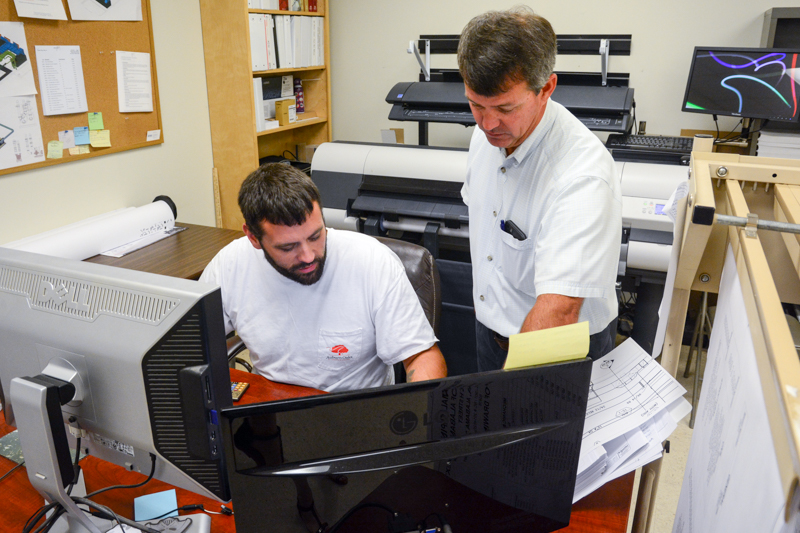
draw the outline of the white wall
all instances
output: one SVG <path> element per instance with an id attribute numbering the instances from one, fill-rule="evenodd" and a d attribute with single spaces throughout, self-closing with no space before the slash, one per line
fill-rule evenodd
<path id="1" fill-rule="evenodd" d="M 151 202 L 155 196 L 163 194 L 171 197 L 177 204 L 179 221 L 213 226 L 215 222 L 211 171 L 212 159 L 199 4 L 196 0 L 155 0 L 151 5 L 164 144 L 50 167 L 0 176 L 0 243 L 5 243 L 121 207 L 138 206 Z"/>
<path id="2" fill-rule="evenodd" d="M 693 48 L 700 46 L 759 47 L 764 12 L 772 7 L 799 7 L 799 1 L 751 0 L 675 0 L 671 1 L 623 0 L 562 0 L 543 2 L 523 2 L 550 21 L 557 34 L 632 34 L 631 56 L 610 56 L 609 71 L 630 73 L 630 86 L 635 88 L 636 120 L 647 120 L 647 133 L 679 135 L 681 128 L 714 130 L 712 116 L 680 112 Z M 478 0 L 405 0 L 401 2 L 366 0 L 332 0 L 331 5 L 332 100 L 334 140 L 380 142 L 380 129 L 404 126 L 406 143 L 417 144 L 417 123 L 391 121 L 387 119 L 390 107 L 384 99 L 395 82 L 418 80 L 419 67 L 414 56 L 406 53 L 407 43 L 423 34 L 458 34 L 472 17 L 489 9 L 504 9 L 517 5 L 519 1 L 498 0 L 490 3 Z M 472 130 L 457 125 L 430 125 L 430 145 L 466 147 Z M 600 72 L 599 56 L 559 56 L 555 70 Z M 454 56 L 433 55 L 432 67 L 456 68 Z M 720 116 L 720 128 L 733 128 L 737 120 Z"/>

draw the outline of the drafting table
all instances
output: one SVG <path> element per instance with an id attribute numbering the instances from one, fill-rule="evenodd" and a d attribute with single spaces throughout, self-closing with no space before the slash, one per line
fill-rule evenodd
<path id="1" fill-rule="evenodd" d="M 693 152 L 688 195 L 685 199 L 686 213 L 683 231 L 675 241 L 680 248 L 661 363 L 672 375 L 676 374 L 690 290 L 718 293 L 725 256 L 730 245 L 752 338 L 752 354 L 766 409 L 767 427 L 772 439 L 777 466 L 780 502 L 786 519 L 800 511 L 800 361 L 781 303 L 800 304 L 800 236 L 792 226 L 800 223 L 800 161 L 751 157 L 728 154 Z M 659 460 L 642 470 L 643 501 L 637 503 L 637 513 L 644 509 L 644 517 L 633 531 L 646 531 L 653 517 L 647 514 L 655 495 L 660 466 Z M 748 486 L 743 490 L 756 495 L 762 487 Z M 747 460 L 758 461 L 762 457 L 751 457 L 739 462 L 746 466 Z M 781 226 L 782 231 L 768 231 L 767 226 Z M 721 503 L 727 497 L 724 490 L 718 497 Z M 727 491 L 734 492 L 738 488 L 725 485 Z M 703 513 L 713 513 L 720 509 L 716 509 L 704 509 Z M 738 441 L 725 444 L 736 449 Z M 708 423 L 698 417 L 698 424 Z"/>

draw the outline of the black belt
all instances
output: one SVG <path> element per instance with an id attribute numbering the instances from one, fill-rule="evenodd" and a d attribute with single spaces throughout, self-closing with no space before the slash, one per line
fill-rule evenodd
<path id="1" fill-rule="evenodd" d="M 505 351 L 509 351 L 509 341 L 508 337 L 503 336 L 492 330 L 490 330 L 496 343 L 497 343 L 499 347 Z"/>

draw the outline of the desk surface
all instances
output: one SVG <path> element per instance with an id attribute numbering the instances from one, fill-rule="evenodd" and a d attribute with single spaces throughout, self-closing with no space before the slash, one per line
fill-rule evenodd
<path id="1" fill-rule="evenodd" d="M 631 473 L 607 484 L 574 505 L 570 526 L 560 531 L 574 533 L 624 533 L 626 529 L 635 474 Z M 21 531 L 25 521 L 44 503 L 41 497 L 31 486 L 24 466 L 0 483 L 0 491 L 5 501 L 1 519 L 4 531 Z M 241 401 L 245 404 L 319 394 L 316 390 L 271 382 L 260 376 L 231 369 L 231 379 L 252 383 Z M 88 456 L 81 461 L 88 492 L 116 484 L 136 484 L 144 480 L 145 476 Z M 113 490 L 95 497 L 97 503 L 109 506 L 122 516 L 133 517 L 133 498 L 147 494 L 167 490 L 174 487 L 158 480 L 151 480 L 147 485 L 135 489 Z M 176 492 L 179 506 L 202 503 L 207 510 L 219 511 L 220 503 L 177 487 Z M 233 516 L 211 515 L 212 533 L 235 533 L 235 526 Z M 9 471 L 15 464 L 9 460 L 0 456 L 0 476 Z M 0 437 L 15 429 L 5 424 L 4 416 L 0 411 Z"/>
<path id="2" fill-rule="evenodd" d="M 180 223 L 175 224 L 188 229 L 145 247 L 120 258 L 98 255 L 86 260 L 91 262 L 187 279 L 198 279 L 205 267 L 221 248 L 244 234 L 240 231 Z"/>

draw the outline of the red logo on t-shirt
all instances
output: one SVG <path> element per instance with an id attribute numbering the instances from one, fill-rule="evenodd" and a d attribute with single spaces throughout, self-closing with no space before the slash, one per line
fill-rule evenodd
<path id="1" fill-rule="evenodd" d="M 331 352 L 338 355 L 342 355 L 348 352 L 349 351 L 346 346 L 342 345 L 337 345 L 331 348 Z"/>

